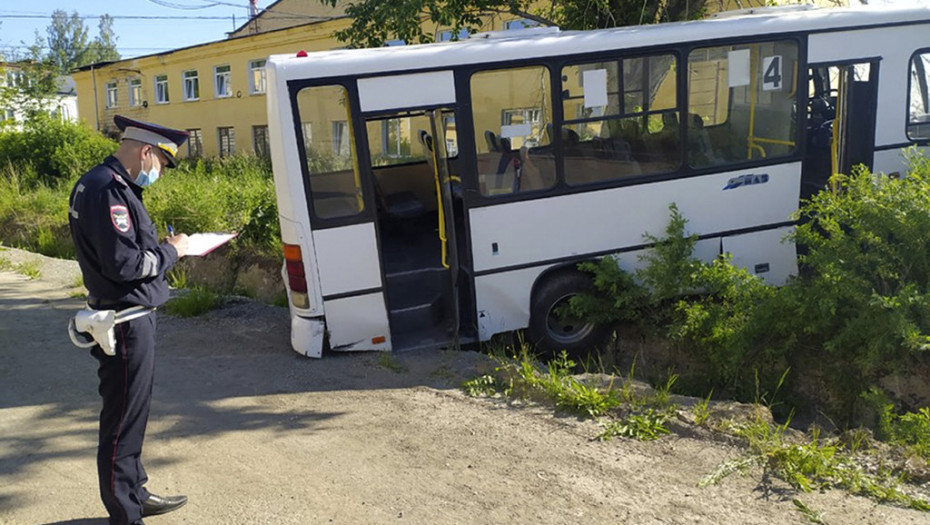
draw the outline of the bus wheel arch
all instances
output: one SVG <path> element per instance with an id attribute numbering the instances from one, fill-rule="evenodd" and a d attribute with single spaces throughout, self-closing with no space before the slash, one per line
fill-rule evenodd
<path id="1" fill-rule="evenodd" d="M 566 350 L 570 355 L 580 353 L 591 349 L 603 342 L 609 333 L 608 327 L 593 322 L 559 316 L 557 312 L 571 297 L 591 289 L 593 282 L 592 276 L 577 269 L 577 261 L 572 263 L 549 269 L 538 277 L 532 289 L 530 301 L 530 319 L 527 331 L 528 339 L 542 352 L 553 354 Z"/>

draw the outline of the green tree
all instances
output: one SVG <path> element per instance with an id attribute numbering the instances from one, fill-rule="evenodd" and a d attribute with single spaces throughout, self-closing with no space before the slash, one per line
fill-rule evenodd
<path id="1" fill-rule="evenodd" d="M 37 35 L 37 39 L 35 43 L 29 46 L 26 56 L 19 55 L 14 62 L 8 65 L 5 71 L 0 71 L 4 77 L 4 82 L 0 84 L 0 107 L 16 110 L 21 113 L 26 121 L 31 121 L 44 112 L 49 98 L 57 90 L 57 69 L 43 53 L 43 46 Z"/>
<path id="2" fill-rule="evenodd" d="M 85 65 L 93 63 L 119 60 L 121 57 L 117 50 L 117 38 L 113 29 L 113 19 L 109 14 L 105 14 L 100 17 L 98 28 L 99 30 L 98 35 L 89 46 L 88 53 L 81 65 Z"/>
<path id="3" fill-rule="evenodd" d="M 527 19 L 542 25 L 580 30 L 694 19 L 703 15 L 706 0 L 552 0 L 548 1 L 526 0 L 399 0 L 388 2 L 377 0 L 361 0 L 347 5 L 345 12 L 353 21 L 349 27 L 335 33 L 336 37 L 354 47 L 379 47 L 392 37 L 414 43 L 426 43 L 434 40 L 433 35 L 423 31 L 421 22 L 428 21 L 452 29 L 453 35 L 458 35 L 461 30 L 478 31 L 488 16 L 512 15 Z M 335 6 L 339 0 L 319 0 L 324 4 Z"/>
<path id="4" fill-rule="evenodd" d="M 65 74 L 74 68 L 86 64 L 89 48 L 88 31 L 82 19 L 76 11 L 69 15 L 63 10 L 54 10 L 52 17 L 52 22 L 47 28 L 48 58 L 61 74 Z"/>

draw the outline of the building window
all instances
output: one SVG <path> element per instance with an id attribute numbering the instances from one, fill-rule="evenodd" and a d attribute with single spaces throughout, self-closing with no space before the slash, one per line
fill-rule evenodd
<path id="1" fill-rule="evenodd" d="M 142 106 L 142 86 L 141 79 L 131 79 L 129 82 L 129 106 L 133 107 Z"/>
<path id="2" fill-rule="evenodd" d="M 309 151 L 312 147 L 313 139 L 312 122 L 306 121 L 308 122 L 302 122 L 303 140 L 304 149 Z"/>
<path id="3" fill-rule="evenodd" d="M 6 108 L 4 111 L 4 119 L 10 121 L 15 121 L 15 116 L 16 118 L 15 112 L 14 110 L 10 108 Z"/>
<path id="4" fill-rule="evenodd" d="M 117 98 L 117 82 L 106 83 L 106 108 L 113 108 L 117 106 L 118 99 Z"/>
<path id="5" fill-rule="evenodd" d="M 24 72 L 20 70 L 8 70 L 6 73 L 6 81 L 5 85 L 9 87 L 20 87 L 24 86 L 28 84 Z"/>
<path id="6" fill-rule="evenodd" d="M 232 127 L 219 127 L 218 130 L 219 156 L 227 156 L 232 155 L 235 151 L 235 129 Z"/>
<path id="7" fill-rule="evenodd" d="M 155 82 L 154 86 L 155 90 L 155 97 L 156 103 L 164 104 L 169 102 L 169 93 L 167 75 L 157 75 L 155 78 Z"/>
<path id="8" fill-rule="evenodd" d="M 256 155 L 263 158 L 268 158 L 270 155 L 270 142 L 267 125 L 262 125 L 260 126 L 253 126 L 252 130 L 253 132 L 253 149 Z"/>
<path id="9" fill-rule="evenodd" d="M 226 98 L 232 96 L 231 83 L 231 72 L 229 64 L 222 66 L 218 66 L 214 68 L 215 74 L 215 94 L 216 98 Z"/>
<path id="10" fill-rule="evenodd" d="M 347 121 L 332 121 L 332 150 L 334 155 L 345 157 L 349 155 L 349 137 Z"/>
<path id="11" fill-rule="evenodd" d="M 199 80 L 197 70 L 187 71 L 183 72 L 183 82 L 184 100 L 189 101 L 194 101 L 199 100 Z"/>
<path id="12" fill-rule="evenodd" d="M 453 36 L 453 31 L 449 30 L 444 30 L 439 33 L 439 41 L 443 42 L 447 41 L 451 41 Z M 468 29 L 460 29 L 457 35 L 456 40 L 464 40 L 469 38 L 470 34 Z"/>
<path id="13" fill-rule="evenodd" d="M 930 140 L 930 52 L 914 55 L 911 61 L 909 99 L 908 103 L 909 113 L 907 132 L 909 138 L 914 141 L 923 141 Z"/>
<path id="14" fill-rule="evenodd" d="M 249 62 L 250 76 L 250 94 L 262 94 L 266 92 L 266 72 L 265 70 L 266 60 L 262 59 Z"/>
<path id="15" fill-rule="evenodd" d="M 516 30 L 532 28 L 540 26 L 540 23 L 532 20 L 526 19 L 519 19 L 506 22 L 505 27 L 506 30 Z"/>
<path id="16" fill-rule="evenodd" d="M 187 142 L 188 146 L 188 157 L 200 157 L 203 153 L 203 148 L 202 129 L 186 129 L 189 134 L 189 138 Z"/>

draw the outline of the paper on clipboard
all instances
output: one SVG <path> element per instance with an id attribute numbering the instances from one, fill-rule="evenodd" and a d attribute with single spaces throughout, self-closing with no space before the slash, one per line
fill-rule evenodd
<path id="1" fill-rule="evenodd" d="M 228 242 L 233 238 L 237 236 L 237 233 L 196 233 L 188 236 L 188 256 L 203 256 L 208 254 L 220 246 Z"/>

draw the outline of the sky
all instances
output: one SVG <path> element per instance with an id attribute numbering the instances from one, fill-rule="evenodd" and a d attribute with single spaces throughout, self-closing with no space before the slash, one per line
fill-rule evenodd
<path id="1" fill-rule="evenodd" d="M 36 29 L 44 39 L 53 12 L 60 9 L 70 14 L 76 11 L 84 20 L 90 40 L 98 35 L 99 15 L 108 14 L 114 17 L 114 31 L 117 37 L 118 50 L 124 59 L 226 38 L 226 34 L 244 23 L 248 16 L 249 0 L 123 0 L 116 2 L 109 0 L 0 0 L 0 55 L 9 56 L 28 51 L 23 47 L 33 44 Z M 257 4 L 260 9 L 272 4 L 275 0 L 258 0 Z M 158 17 L 144 19 L 120 17 Z"/>

